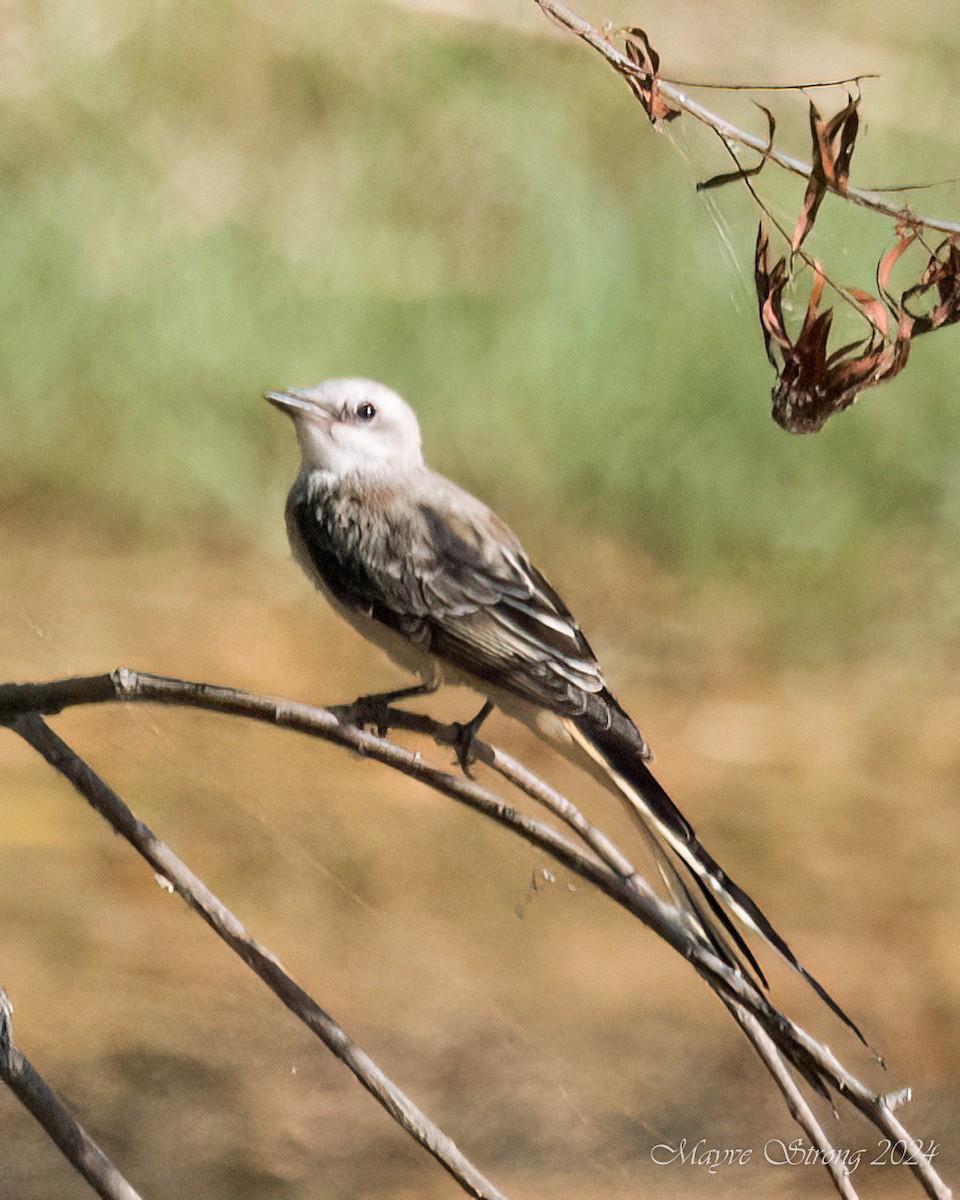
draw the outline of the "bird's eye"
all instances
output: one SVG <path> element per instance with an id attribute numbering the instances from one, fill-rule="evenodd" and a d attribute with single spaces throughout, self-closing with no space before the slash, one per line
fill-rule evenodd
<path id="1" fill-rule="evenodd" d="M 363 421 L 371 421 L 376 415 L 377 409 L 371 402 L 363 402 L 357 409 L 357 416 Z"/>

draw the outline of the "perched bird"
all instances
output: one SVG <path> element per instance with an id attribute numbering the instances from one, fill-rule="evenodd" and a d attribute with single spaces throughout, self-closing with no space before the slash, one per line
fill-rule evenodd
<path id="1" fill-rule="evenodd" d="M 728 962 L 744 968 L 715 925 L 720 924 L 762 980 L 763 974 L 729 914 L 757 932 L 805 977 L 829 1007 L 862 1038 L 858 1029 L 799 961 L 756 904 L 703 849 L 692 827 L 651 773 L 649 748 L 636 726 L 608 688 L 595 655 L 565 603 L 532 563 L 513 531 L 482 502 L 424 465 L 417 416 L 399 395 L 382 384 L 363 379 L 332 379 L 310 389 L 267 393 L 266 399 L 293 418 L 303 462 L 286 504 L 287 531 L 295 557 L 337 612 L 402 667 L 420 676 L 421 684 L 372 699 L 384 702 L 435 690 L 442 681 L 470 686 L 486 698 L 483 708 L 467 726 L 461 762 L 466 765 L 470 741 L 494 705 L 521 721 L 620 795 L 658 849 L 665 876 L 705 942 Z M 662 851 L 667 846 L 699 889 L 713 921 Z"/>

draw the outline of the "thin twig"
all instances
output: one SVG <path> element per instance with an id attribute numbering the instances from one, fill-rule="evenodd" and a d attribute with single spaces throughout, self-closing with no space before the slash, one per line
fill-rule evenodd
<path id="1" fill-rule="evenodd" d="M 625 880 L 636 875 L 635 868 L 604 832 L 587 820 L 577 806 L 500 748 L 492 746 L 475 737 L 471 746 L 474 756 L 566 824 L 596 856 L 599 860 Z M 394 707 L 386 707 L 383 714 L 388 728 L 420 733 L 431 738 L 440 746 L 456 746 L 458 733 L 454 726 L 440 722 L 424 714 Z M 355 704 L 326 709 L 339 718 L 355 725 L 359 713 Z"/>
<path id="2" fill-rule="evenodd" d="M 121 1174 L 111 1160 L 72 1115 L 14 1042 L 12 1027 L 12 1006 L 5 992 L 0 987 L 0 1078 L 34 1117 L 72 1165 L 104 1200 L 141 1200 L 140 1195 Z"/>
<path id="3" fill-rule="evenodd" d="M 844 1164 L 828 1138 L 793 1077 L 787 1069 L 778 1050 L 754 1016 L 739 1006 L 726 1001 L 731 1014 L 748 1037 L 782 1093 L 792 1116 L 808 1134 L 841 1197 L 845 1200 L 857 1200 L 857 1195 Z"/>
<path id="4" fill-rule="evenodd" d="M 659 93 L 696 119 L 730 140 L 755 150 L 789 172 L 805 178 L 810 178 L 812 168 L 810 164 L 767 145 L 763 138 L 739 128 L 691 98 L 676 85 L 658 76 L 657 85 Z M 540 8 L 552 19 L 573 33 L 603 56 L 619 74 L 646 77 L 617 47 L 586 21 L 555 0 L 535 0 Z M 948 221 L 941 218 L 915 215 L 904 208 L 890 205 L 880 193 L 847 185 L 842 193 L 831 190 L 858 205 L 872 210 L 898 221 L 907 220 L 911 223 L 949 234 L 960 233 L 960 223 Z"/>
<path id="5" fill-rule="evenodd" d="M 662 80 L 678 88 L 689 88 L 735 92 L 740 91 L 792 91 L 805 92 L 813 90 L 830 89 L 853 84 L 858 86 L 865 80 L 875 80 L 880 78 L 879 74 L 870 72 L 847 77 L 810 83 L 777 84 L 767 83 L 747 83 L 727 84 L 711 82 L 710 83 L 670 79 Z"/>
<path id="6" fill-rule="evenodd" d="M 312 1030 L 405 1131 L 421 1144 L 457 1181 L 466 1193 L 480 1200 L 506 1200 L 503 1194 L 459 1151 L 452 1139 L 420 1110 L 312 997 L 288 975 L 273 952 L 254 940 L 234 915 L 147 826 L 137 819 L 119 796 L 34 712 L 14 719 L 9 726 L 76 787 L 85 798 L 146 860 L 267 985 L 298 1018 Z"/>

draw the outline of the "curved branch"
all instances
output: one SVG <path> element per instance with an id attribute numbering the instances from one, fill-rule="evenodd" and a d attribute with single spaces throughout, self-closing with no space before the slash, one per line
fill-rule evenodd
<path id="1" fill-rule="evenodd" d="M 739 128 L 691 98 L 679 85 L 657 76 L 657 91 L 678 107 L 728 140 L 757 151 L 790 173 L 809 179 L 812 171 L 811 164 L 767 145 L 766 139 Z M 617 47 L 586 21 L 572 12 L 557 0 L 535 0 L 546 15 L 581 39 L 604 57 L 620 75 L 647 78 Z M 909 223 L 950 234 L 960 234 L 960 223 L 937 218 L 911 214 L 902 207 L 892 206 L 880 193 L 847 185 L 842 192 L 831 186 L 830 190 L 860 206 L 873 210 L 899 222 L 908 219 Z"/>
<path id="2" fill-rule="evenodd" d="M 104 1200 L 141 1200 L 140 1195 L 121 1174 L 111 1160 L 72 1115 L 14 1042 L 12 1028 L 12 1005 L 4 990 L 0 987 L 0 1080 L 7 1084 L 23 1105 L 34 1117 L 72 1165 Z"/>
<path id="3" fill-rule="evenodd" d="M 745 977 L 717 957 L 693 935 L 683 913 L 656 895 L 638 874 L 619 875 L 591 853 L 585 853 L 552 827 L 515 809 L 503 799 L 469 779 L 456 776 L 425 763 L 422 757 L 343 719 L 346 709 L 326 709 L 241 690 L 182 680 L 118 668 L 110 674 L 38 684 L 0 686 L 0 720 L 21 733 L 22 713 L 54 714 L 76 704 L 114 701 L 177 704 L 243 716 L 319 737 L 376 760 L 418 780 L 510 829 L 618 902 L 671 945 L 715 986 L 758 1016 L 779 1045 L 796 1049 L 792 1026 Z M 396 716 L 397 726 L 427 728 L 427 721 L 402 710 L 387 710 Z M 491 750 L 478 742 L 474 744 L 482 756 Z"/>
<path id="4" fill-rule="evenodd" d="M 34 712 L 14 718 L 7 723 L 52 766 L 65 776 L 91 804 L 145 859 L 270 988 L 295 1016 L 311 1029 L 403 1129 L 418 1142 L 455 1178 L 467 1194 L 479 1200 L 506 1200 L 505 1196 L 461 1153 L 451 1138 L 422 1112 L 314 999 L 287 974 L 275 954 L 253 939 L 235 915 L 221 902 L 172 850 L 139 821 L 116 793 Z"/>
<path id="5" fill-rule="evenodd" d="M 255 944 L 227 909 L 225 928 L 218 928 L 217 900 L 42 721 L 38 713 L 52 714 L 74 704 L 120 701 L 187 705 L 260 720 L 327 740 L 379 761 L 482 813 L 547 853 L 631 912 L 681 954 L 717 993 L 752 1042 L 786 1098 L 792 1114 L 817 1147 L 837 1189 L 844 1198 L 856 1196 L 824 1134 L 787 1067 L 788 1062 L 817 1089 L 832 1088 L 892 1139 L 902 1142 L 921 1187 L 936 1200 L 949 1200 L 950 1192 L 916 1142 L 893 1115 L 893 1108 L 910 1093 L 882 1096 L 853 1076 L 827 1048 L 777 1010 L 749 979 L 714 955 L 694 934 L 681 911 L 657 896 L 611 841 L 585 819 L 571 803 L 501 751 L 478 742 L 478 756 L 561 819 L 587 847 L 586 853 L 551 826 L 524 814 L 472 780 L 453 775 L 426 764 L 421 757 L 349 722 L 350 708 L 324 709 L 238 690 L 119 669 L 110 674 L 38 684 L 0 685 L 0 723 L 8 724 L 70 779 L 119 830 L 178 890 L 340 1058 L 350 1039 L 282 970 L 273 955 Z M 459 1178 L 433 1140 L 424 1137 L 418 1121 L 405 1121 L 403 1103 L 393 1107 L 354 1069 L 369 1062 L 354 1046 L 354 1060 L 345 1062 L 403 1126 Z M 453 744 L 457 731 L 420 715 L 388 708 L 388 724 L 427 734 L 443 745 Z M 444 1153 L 455 1146 L 438 1131 Z M 500 1196 L 493 1189 L 470 1194 Z"/>

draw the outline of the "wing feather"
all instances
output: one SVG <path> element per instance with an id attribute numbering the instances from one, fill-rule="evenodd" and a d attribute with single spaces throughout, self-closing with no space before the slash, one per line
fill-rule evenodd
<path id="1" fill-rule="evenodd" d="M 302 548 L 302 555 L 339 603 L 367 612 L 404 635 L 428 646 L 437 656 L 487 682 L 568 716 L 581 715 L 590 705 L 603 707 L 606 686 L 594 653 L 562 600 L 530 561 L 513 532 L 482 503 L 442 478 L 425 472 L 414 489 L 381 490 L 376 496 L 308 481 L 291 496 L 287 514 L 292 537 Z"/>

